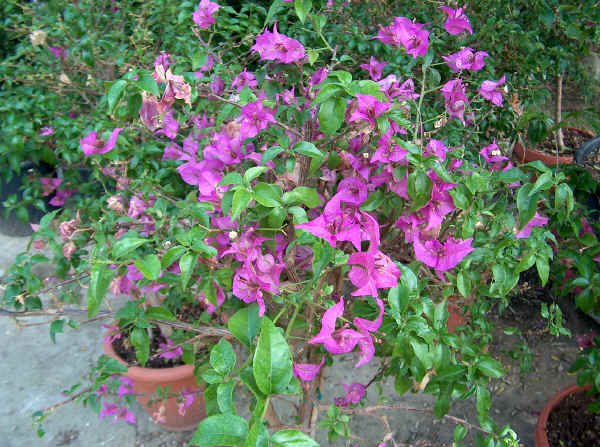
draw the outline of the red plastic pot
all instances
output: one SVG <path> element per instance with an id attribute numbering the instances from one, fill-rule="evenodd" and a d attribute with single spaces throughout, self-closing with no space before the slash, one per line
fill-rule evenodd
<path id="1" fill-rule="evenodd" d="M 535 447 L 550 447 L 547 436 L 546 429 L 548 418 L 550 414 L 557 405 L 569 395 L 586 391 L 590 386 L 589 384 L 583 387 L 580 387 L 575 384 L 564 388 L 553 396 L 549 400 L 544 407 L 538 418 L 535 434 Z"/>
<path id="2" fill-rule="evenodd" d="M 537 160 L 541 161 L 548 166 L 554 166 L 557 164 L 572 164 L 574 161 L 574 154 L 566 155 L 559 155 L 557 158 L 556 155 L 529 148 L 524 148 L 522 144 L 518 141 L 514 144 L 513 153 L 517 162 L 522 163 L 532 162 Z M 576 131 L 584 134 L 592 139 L 593 135 L 582 129 L 573 128 L 565 125 L 564 129 Z"/>
<path id="3" fill-rule="evenodd" d="M 193 404 L 189 406 L 183 416 L 178 412 L 177 396 L 170 397 L 163 401 L 158 401 L 155 393 L 157 386 L 165 387 L 170 386 L 170 392 L 179 393 L 186 387 L 190 390 L 203 389 L 196 383 L 193 365 L 183 365 L 171 368 L 146 368 L 130 366 L 124 375 L 133 380 L 134 384 L 133 388 L 135 393 L 150 393 L 136 397 L 138 401 L 147 412 L 151 415 L 159 411 L 161 404 L 165 406 L 164 421 L 158 424 L 166 429 L 172 431 L 185 431 L 194 429 L 200 421 L 206 417 L 205 401 L 201 392 L 196 394 Z M 111 344 L 104 342 L 104 352 L 122 363 L 127 364 L 117 355 Z M 148 403 L 152 398 L 156 402 Z"/>

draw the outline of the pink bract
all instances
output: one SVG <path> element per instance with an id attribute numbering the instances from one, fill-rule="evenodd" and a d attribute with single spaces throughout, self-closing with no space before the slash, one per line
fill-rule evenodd
<path id="1" fill-rule="evenodd" d="M 484 98 L 490 101 L 495 105 L 502 106 L 503 102 L 503 87 L 501 87 L 505 82 L 505 76 L 503 75 L 498 81 L 486 80 L 482 83 L 480 88 L 478 91 Z"/>
<path id="2" fill-rule="evenodd" d="M 300 42 L 283 34 L 278 33 L 276 23 L 273 28 L 273 33 L 266 30 L 261 34 L 257 36 L 255 45 L 252 46 L 252 50 L 259 53 L 262 60 L 271 60 L 284 63 L 291 63 L 302 60 L 306 55 L 304 47 Z"/>
<path id="3" fill-rule="evenodd" d="M 303 364 L 294 363 L 293 368 L 293 374 L 300 379 L 304 381 L 310 381 L 314 379 L 320 370 L 325 361 L 325 357 L 323 357 L 320 363 L 316 364 L 305 363 Z"/>
<path id="4" fill-rule="evenodd" d="M 96 131 L 92 131 L 87 134 L 84 138 L 80 139 L 80 143 L 83 151 L 85 155 L 99 154 L 103 154 L 108 152 L 112 150 L 116 143 L 117 138 L 119 134 L 123 128 L 115 128 L 111 133 L 107 142 L 105 142 L 103 138 L 98 138 Z"/>
<path id="5" fill-rule="evenodd" d="M 460 33 L 465 30 L 469 31 L 472 35 L 473 33 L 468 17 L 464 13 L 464 7 L 462 7 L 455 9 L 445 6 L 439 6 L 439 9 L 441 9 L 447 13 L 447 19 L 445 23 L 444 22 L 444 27 L 449 34 L 456 35 Z"/>
<path id="6" fill-rule="evenodd" d="M 192 15 L 193 21 L 201 28 L 208 28 L 212 25 L 216 23 L 216 18 L 212 15 L 220 9 L 220 5 L 216 3 L 209 0 L 201 0 L 199 4 L 198 8 Z"/>

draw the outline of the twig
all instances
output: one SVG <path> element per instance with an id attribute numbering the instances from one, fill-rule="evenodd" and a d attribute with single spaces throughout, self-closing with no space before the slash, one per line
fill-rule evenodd
<path id="1" fill-rule="evenodd" d="M 234 101 L 229 100 L 218 95 L 212 93 L 206 96 L 210 99 L 212 98 L 241 108 L 244 106 Z M 301 139 L 304 137 L 300 132 L 293 128 L 285 124 L 278 120 L 275 120 L 275 124 L 281 127 L 291 133 L 292 133 Z"/>
<path id="2" fill-rule="evenodd" d="M 351 414 L 363 414 L 374 415 L 372 414 L 378 411 L 389 410 L 396 410 L 411 411 L 435 415 L 434 410 L 429 408 L 422 408 L 414 407 L 398 404 L 378 404 L 369 406 L 354 408 L 340 408 L 340 411 Z M 489 434 L 489 432 L 478 426 L 470 423 L 463 419 L 449 415 L 444 415 L 443 418 L 457 424 L 462 424 L 473 430 L 486 434 Z M 319 405 L 319 409 L 323 410 L 327 410 L 328 406 L 326 405 Z"/>
<path id="3" fill-rule="evenodd" d="M 57 408 L 66 404 L 73 401 L 82 395 L 90 391 L 91 391 L 91 387 L 88 387 L 83 390 L 77 393 L 72 395 L 68 398 L 64 400 L 42 409 L 40 411 L 44 413 L 53 411 Z"/>

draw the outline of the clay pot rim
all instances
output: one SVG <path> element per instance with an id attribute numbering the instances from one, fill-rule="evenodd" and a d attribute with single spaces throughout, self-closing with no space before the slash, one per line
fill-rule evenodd
<path id="1" fill-rule="evenodd" d="M 555 166 L 557 162 L 557 158 L 556 155 L 551 154 L 532 148 L 525 148 L 521 143 L 521 139 L 519 139 L 514 143 L 513 152 L 517 157 L 517 161 L 521 163 L 525 163 L 527 158 L 531 158 L 531 161 L 539 160 L 546 164 L 546 165 Z M 558 164 L 574 164 L 574 154 L 570 155 L 558 155 Z M 595 136 L 586 130 L 570 126 L 564 126 L 563 129 L 574 130 L 580 132 L 590 138 Z M 531 157 L 526 157 L 528 153 Z"/>
<path id="2" fill-rule="evenodd" d="M 104 341 L 104 352 L 108 355 L 114 358 L 122 364 L 128 367 L 128 371 L 124 374 L 134 380 L 138 380 L 145 381 L 149 380 L 158 381 L 177 381 L 194 375 L 194 365 L 183 365 L 165 368 L 147 368 L 136 366 L 130 366 L 117 354 L 112 345 Z"/>
<path id="3" fill-rule="evenodd" d="M 591 384 L 587 384 L 582 387 L 576 384 L 572 384 L 562 389 L 551 397 L 546 403 L 541 412 L 538 418 L 535 431 L 535 447 L 549 447 L 548 438 L 547 439 L 546 429 L 548 418 L 553 409 L 569 395 L 584 392 L 590 388 Z"/>

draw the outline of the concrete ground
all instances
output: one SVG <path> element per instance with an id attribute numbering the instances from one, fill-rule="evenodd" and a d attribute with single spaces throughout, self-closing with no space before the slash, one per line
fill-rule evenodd
<path id="1" fill-rule="evenodd" d="M 60 392 L 77 383 L 86 384 L 86 373 L 102 351 L 101 343 L 103 330 L 100 322 L 84 325 L 76 331 L 66 327 L 65 333 L 56 335 L 56 345 L 50 342 L 47 324 L 19 329 L 12 318 L 0 317 L 0 393 L 2 400 L 0 407 L 0 447 L 57 446 L 86 447 L 106 446 L 141 447 L 170 447 L 187 445 L 192 433 L 169 433 L 154 424 L 137 403 L 133 410 L 139 423 L 132 425 L 123 422 L 113 423 L 108 417 L 102 420 L 91 410 L 76 404 L 61 405 L 44 423 L 45 437 L 38 439 L 32 426 L 32 413 L 39 409 L 50 406 L 64 399 Z M 492 404 L 492 414 L 500 424 L 510 423 L 521 436 L 522 445 L 532 447 L 536 413 L 547 399 L 560 388 L 575 381 L 565 373 L 576 352 L 575 342 L 570 339 L 546 339 L 542 337 L 535 342 L 536 359 L 533 372 L 526 377 L 521 377 L 516 369 L 508 369 L 507 377 L 498 382 Z M 395 439 L 405 446 L 438 446 L 451 444 L 454 425 L 419 412 L 392 412 L 390 416 L 390 423 L 395 432 Z M 351 367 L 355 360 L 349 356 L 328 370 L 322 393 L 324 403 L 344 393 L 340 383 L 367 382 L 377 370 L 375 364 L 364 366 L 358 369 Z M 376 419 L 360 416 L 352 423 L 352 432 L 369 441 L 351 442 L 364 447 L 378 445 L 384 432 L 381 423 Z M 0 276 L 4 274 L 17 254 L 26 248 L 28 238 L 0 236 Z M 432 399 L 428 396 L 408 394 L 400 397 L 394 392 L 392 382 L 384 383 L 384 395 L 391 397 L 389 402 L 418 407 L 431 407 Z M 463 402 L 452 408 L 451 414 L 468 419 L 476 424 L 473 402 Z M 325 433 L 319 432 L 317 437 L 322 446 L 345 444 L 327 442 Z M 368 397 L 373 403 L 377 398 L 374 388 Z M 285 402 L 277 405 L 285 414 Z M 44 321 L 40 318 L 26 322 Z M 243 414 L 241 402 L 239 408 Z"/>

